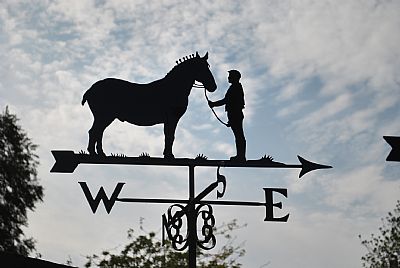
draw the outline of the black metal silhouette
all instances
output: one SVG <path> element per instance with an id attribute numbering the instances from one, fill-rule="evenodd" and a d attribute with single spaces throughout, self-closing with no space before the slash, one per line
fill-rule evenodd
<path id="1" fill-rule="evenodd" d="M 148 156 L 144 157 L 118 157 L 110 156 L 101 158 L 86 154 L 75 153 L 72 151 L 63 151 L 53 150 L 52 153 L 56 161 L 50 172 L 68 173 L 72 173 L 79 164 L 102 164 L 147 165 L 183 166 L 193 165 L 194 166 L 209 166 L 240 167 L 263 168 L 300 168 L 299 178 L 311 171 L 319 169 L 328 169 L 333 167 L 312 162 L 305 159 L 300 156 L 297 156 L 301 164 L 286 164 L 274 161 L 269 158 L 264 157 L 258 160 L 248 160 L 244 162 L 229 161 L 223 160 L 213 160 L 195 157 L 195 159 L 185 158 L 168 159 Z"/>
<path id="2" fill-rule="evenodd" d="M 165 230 L 172 244 L 173 248 L 177 250 L 184 250 L 188 247 L 188 259 L 190 268 L 196 267 L 196 248 L 211 249 L 217 244 L 213 231 L 215 220 L 213 213 L 212 205 L 235 206 L 250 206 L 265 207 L 266 215 L 263 221 L 280 222 L 287 222 L 289 214 L 282 217 L 274 217 L 273 211 L 274 207 L 282 209 L 282 203 L 273 203 L 273 193 L 277 192 L 287 197 L 287 189 L 275 188 L 262 188 L 265 192 L 265 202 L 208 200 L 203 199 L 220 185 L 222 186 L 222 191 L 217 190 L 217 199 L 223 197 L 226 189 L 226 178 L 219 172 L 220 166 L 233 167 L 291 168 L 301 168 L 300 177 L 313 170 L 331 168 L 331 166 L 317 164 L 306 160 L 298 156 L 301 165 L 288 165 L 274 161 L 269 157 L 264 157 L 258 160 L 250 160 L 243 162 L 215 160 L 209 160 L 205 157 L 198 157 L 194 159 L 182 158 L 175 159 L 155 158 L 149 156 L 127 157 L 110 156 L 106 157 L 98 157 L 86 154 L 76 154 L 71 151 L 51 151 L 56 160 L 51 172 L 65 172 L 72 173 L 80 163 L 93 164 L 119 164 L 142 165 L 185 166 L 189 167 L 189 199 L 133 198 L 120 198 L 119 195 L 125 183 L 118 183 L 109 199 L 102 186 L 94 198 L 85 182 L 79 182 L 86 198 L 93 213 L 95 213 L 100 203 L 103 202 L 108 214 L 116 202 L 143 203 L 174 203 L 163 216 L 163 239 L 165 235 Z M 195 196 L 195 185 L 194 170 L 196 166 L 217 166 L 217 180 L 211 184 L 199 194 Z M 185 227 L 187 233 L 182 233 Z M 199 236 L 198 232 L 199 228 L 201 232 Z"/>
<path id="3" fill-rule="evenodd" d="M 189 245 L 189 231 L 190 217 L 193 217 L 188 211 L 185 206 L 178 204 L 170 206 L 167 212 L 167 216 L 163 214 L 163 236 L 162 240 L 165 241 L 165 236 L 164 229 L 167 233 L 168 239 L 170 240 L 174 249 L 180 251 L 186 250 Z M 195 231 L 197 228 L 197 221 L 200 216 L 203 221 L 201 227 L 201 232 L 200 239 L 196 231 L 195 236 L 196 245 L 205 250 L 209 250 L 215 247 L 216 243 L 216 239 L 213 233 L 213 229 L 215 226 L 215 218 L 214 218 L 212 206 L 208 204 L 200 204 L 195 209 L 195 220 L 196 226 Z M 183 235 L 182 230 L 186 227 L 187 232 Z M 185 225 L 183 219 L 184 215 L 186 219 L 186 223 Z M 174 210 L 176 208 L 179 210 Z"/>
<path id="4" fill-rule="evenodd" d="M 231 160 L 236 161 L 246 161 L 246 140 L 244 135 L 243 126 L 243 121 L 244 117 L 243 110 L 245 105 L 243 88 L 240 82 L 241 75 L 239 71 L 235 70 L 229 70 L 228 81 L 231 85 L 228 89 L 226 94 L 224 98 L 215 102 L 208 100 L 208 105 L 212 108 L 216 106 L 220 106 L 225 105 L 225 111 L 227 112 L 228 122 L 226 125 L 232 129 L 235 139 L 236 150 L 237 152 L 236 156 L 231 157 Z"/>
<path id="5" fill-rule="evenodd" d="M 299 178 L 311 171 L 319 169 L 327 169 L 332 167 L 311 162 L 299 156 L 300 164 L 287 164 L 274 161 L 269 155 L 256 160 L 246 160 L 246 141 L 243 129 L 243 110 L 245 105 L 243 88 L 240 82 L 241 74 L 236 70 L 229 71 L 228 81 L 232 84 L 228 89 L 224 98 L 214 102 L 208 99 L 206 91 L 213 92 L 217 87 L 207 62 L 208 58 L 208 52 L 202 57 L 197 53 L 176 62 L 176 66 L 162 79 L 146 84 L 138 84 L 114 78 L 108 78 L 97 82 L 83 95 L 82 106 L 87 101 L 94 117 L 93 125 L 89 131 L 88 154 L 83 151 L 76 153 L 72 151 L 51 151 L 56 161 L 50 172 L 73 173 L 79 164 L 112 164 L 135 165 L 184 166 L 189 168 L 188 184 L 189 190 L 188 199 L 136 198 L 124 198 L 118 197 L 125 183 L 119 182 L 109 198 L 102 186 L 94 197 L 85 181 L 79 183 L 93 213 L 97 211 L 99 205 L 102 201 L 108 214 L 116 202 L 141 203 L 165 203 L 172 204 L 162 217 L 163 227 L 163 241 L 166 233 L 172 244 L 173 248 L 177 250 L 188 250 L 189 267 L 196 267 L 196 248 L 211 249 L 216 245 L 216 239 L 213 233 L 215 222 L 212 205 L 233 206 L 252 206 L 265 207 L 265 216 L 264 221 L 279 222 L 288 222 L 289 214 L 282 217 L 274 217 L 274 208 L 282 209 L 282 202 L 274 203 L 272 194 L 277 193 L 287 197 L 287 189 L 277 188 L 263 188 L 265 195 L 265 202 L 210 200 L 203 199 L 220 186 L 216 193 L 218 199 L 224 196 L 226 188 L 226 178 L 220 172 L 220 167 L 285 168 L 300 168 Z M 234 134 L 237 154 L 228 160 L 211 160 L 202 154 L 193 159 L 187 158 L 175 158 L 172 151 L 176 127 L 179 120 L 186 111 L 188 104 L 188 97 L 193 87 L 204 88 L 206 98 L 211 108 L 224 105 L 229 120 L 226 124 L 214 113 L 220 122 L 231 128 Z M 141 126 L 149 126 L 157 124 L 164 124 L 165 147 L 163 152 L 164 158 L 152 157 L 148 153 L 143 153 L 138 157 L 128 157 L 122 154 L 113 154 L 106 156 L 102 147 L 103 131 L 116 119 Z M 195 189 L 194 170 L 196 166 L 217 167 L 217 179 L 196 196 Z M 195 80 L 203 84 L 198 85 Z"/>
<path id="6" fill-rule="evenodd" d="M 220 166 L 217 169 L 217 181 L 212 183 L 199 194 L 195 197 L 194 165 L 188 164 L 189 170 L 189 199 L 154 199 L 132 198 L 122 198 L 118 197 L 125 183 L 118 183 L 113 192 L 110 198 L 108 198 L 102 186 L 94 198 L 85 182 L 79 182 L 81 187 L 93 213 L 95 213 L 100 203 L 103 202 L 107 212 L 110 213 L 112 208 L 116 202 L 141 203 L 176 203 L 168 208 L 167 213 L 162 216 L 163 228 L 163 242 L 165 238 L 165 231 L 170 240 L 174 249 L 181 251 L 188 248 L 189 267 L 196 267 L 196 246 L 206 250 L 212 249 L 216 244 L 216 239 L 213 233 L 213 229 L 215 225 L 215 219 L 211 205 L 246 206 L 261 206 L 266 208 L 266 216 L 264 221 L 279 222 L 288 222 L 289 214 L 278 218 L 274 217 L 273 212 L 274 206 L 282 210 L 282 203 L 273 203 L 273 193 L 277 192 L 287 197 L 287 189 L 275 188 L 262 188 L 265 192 L 265 202 L 202 200 L 222 183 L 222 191 L 217 191 L 217 199 L 224 196 L 226 184 L 226 178 L 219 173 Z M 197 233 L 200 228 L 202 234 Z"/>
<path id="7" fill-rule="evenodd" d="M 400 137 L 390 136 L 385 136 L 383 137 L 386 141 L 392 148 L 391 152 L 389 154 L 386 159 L 386 161 L 395 161 L 400 162 Z"/>
<path id="8" fill-rule="evenodd" d="M 186 111 L 188 104 L 188 97 L 195 81 L 201 82 L 207 90 L 211 92 L 215 91 L 217 87 L 213 76 L 209 68 L 207 52 L 203 58 L 196 51 L 196 55 L 192 55 L 179 62 L 164 78 L 147 84 L 139 84 L 113 78 L 108 78 L 97 82 L 90 87 L 85 93 L 82 100 L 82 106 L 87 101 L 94 117 L 93 125 L 89 131 L 89 135 L 88 150 L 90 154 L 105 156 L 102 146 L 103 131 L 116 119 L 141 126 L 149 126 L 157 124 L 164 124 L 165 145 L 163 154 L 165 158 L 174 158 L 172 151 L 173 142 L 176 128 L 179 120 Z"/>
<path id="9" fill-rule="evenodd" d="M 172 243 L 173 248 L 180 251 L 185 250 L 189 245 L 189 255 L 190 253 L 196 245 L 203 249 L 208 250 L 214 248 L 216 244 L 216 239 L 212 232 L 215 225 L 215 219 L 213 215 L 213 210 L 211 205 L 202 200 L 207 195 L 217 188 L 218 184 L 222 182 L 223 188 L 222 192 L 217 191 L 217 198 L 223 197 L 226 187 L 226 178 L 219 173 L 219 166 L 217 170 L 217 181 L 211 184 L 198 195 L 194 198 L 194 167 L 189 166 L 189 200 L 180 200 L 176 203 L 187 202 L 186 206 L 178 204 L 170 206 L 167 212 L 167 215 L 163 214 L 163 242 L 165 239 L 164 229 L 167 233 L 168 237 Z M 201 235 L 202 239 L 200 239 L 196 231 L 198 229 L 197 223 L 200 215 L 203 222 L 201 229 Z M 186 233 L 184 237 L 180 231 L 184 227 L 183 220 L 184 215 L 186 218 Z M 201 205 L 200 202 L 204 202 Z"/>
<path id="10" fill-rule="evenodd" d="M 213 107 L 210 107 L 214 115 L 219 122 L 227 127 L 229 127 L 229 124 L 224 122 L 224 121 L 221 120 L 215 111 Z M 204 88 L 204 94 L 206 99 L 209 104 L 210 100 L 209 98 L 208 98 L 206 89 L 202 85 L 194 84 L 193 87 L 198 88 Z"/>

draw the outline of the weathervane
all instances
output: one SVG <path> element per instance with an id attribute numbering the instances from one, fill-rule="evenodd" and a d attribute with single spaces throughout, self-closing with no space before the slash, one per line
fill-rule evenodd
<path id="1" fill-rule="evenodd" d="M 384 136 L 385 141 L 392 147 L 392 149 L 388 156 L 387 155 L 386 161 L 395 161 L 400 162 L 400 137 L 392 136 Z"/>
<path id="2" fill-rule="evenodd" d="M 119 196 L 125 183 L 118 182 L 112 194 L 108 197 L 102 186 L 94 198 L 86 182 L 80 181 L 80 186 L 93 213 L 97 211 L 99 205 L 102 201 L 108 214 L 116 202 L 131 203 L 165 203 L 172 204 L 162 216 L 163 230 L 163 241 L 167 237 L 171 242 L 174 249 L 182 251 L 188 249 L 188 262 L 190 268 L 196 267 L 196 247 L 206 250 L 214 248 L 217 240 L 212 232 L 216 221 L 213 212 L 213 205 L 224 206 L 256 206 L 265 208 L 265 216 L 264 221 L 281 222 L 288 222 L 289 213 L 282 217 L 274 217 L 274 208 L 282 209 L 282 202 L 274 203 L 274 192 L 288 197 L 287 188 L 264 188 L 265 202 L 217 200 L 206 199 L 215 189 L 217 199 L 222 198 L 225 194 L 227 182 L 225 176 L 220 173 L 220 167 L 261 168 L 279 168 L 300 169 L 299 178 L 314 170 L 331 168 L 331 166 L 314 163 L 298 156 L 300 164 L 287 164 L 274 161 L 272 157 L 266 155 L 256 160 L 247 160 L 245 155 L 246 145 L 243 129 L 244 92 L 239 80 L 241 76 L 240 72 L 236 70 L 229 71 L 228 80 L 231 84 L 224 98 L 214 102 L 208 99 L 206 91 L 213 92 L 217 87 L 207 61 L 208 53 L 203 58 L 196 53 L 177 61 L 177 65 L 162 79 L 146 84 L 138 84 L 117 79 L 109 78 L 97 82 L 83 95 L 82 106 L 87 102 L 94 116 L 94 121 L 89 133 L 88 153 L 82 151 L 78 153 L 65 150 L 53 150 L 52 153 L 56 161 L 50 172 L 73 173 L 79 164 L 147 165 L 158 166 L 179 166 L 188 167 L 189 171 L 188 182 L 189 190 L 188 199 L 132 198 Z M 217 117 L 221 122 L 232 129 L 235 139 L 237 154 L 228 160 L 211 160 L 200 154 L 195 158 L 175 158 L 172 152 L 175 130 L 178 122 L 187 109 L 189 95 L 192 87 L 201 87 L 205 89 L 205 95 L 210 108 L 225 105 L 229 122 L 225 123 Z M 116 155 L 106 156 L 102 147 L 103 132 L 108 125 L 116 119 L 141 126 L 149 126 L 157 124 L 164 124 L 165 145 L 162 158 L 154 157 L 144 153 L 138 157 L 128 157 L 124 155 Z M 217 179 L 197 195 L 195 189 L 195 167 L 217 167 Z M 199 81 L 202 85 L 198 85 L 194 82 Z M 197 230 L 201 230 L 200 235 Z"/>

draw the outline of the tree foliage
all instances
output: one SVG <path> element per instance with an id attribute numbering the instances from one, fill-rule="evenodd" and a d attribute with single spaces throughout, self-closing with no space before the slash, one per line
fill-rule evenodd
<path id="1" fill-rule="evenodd" d="M 34 239 L 25 237 L 21 228 L 27 225 L 27 210 L 33 210 L 37 201 L 42 201 L 43 193 L 43 188 L 38 183 L 37 174 L 38 158 L 35 152 L 36 147 L 17 123 L 17 116 L 9 113 L 8 108 L 0 115 L 0 251 L 12 252 L 26 256 L 35 249 Z"/>
<path id="2" fill-rule="evenodd" d="M 379 229 L 380 234 L 377 236 L 373 234 L 371 235 L 371 239 L 366 239 L 361 241 L 362 245 L 366 247 L 368 251 L 366 255 L 362 257 L 363 267 L 376 268 L 399 267 L 400 255 L 400 200 L 398 200 L 395 208 L 393 212 L 389 212 L 387 216 L 382 220 L 383 224 Z"/>
<path id="3" fill-rule="evenodd" d="M 165 241 L 164 246 L 161 241 L 157 240 L 155 232 L 146 232 L 142 235 L 134 236 L 134 230 L 130 229 L 128 232 L 128 238 L 129 242 L 119 253 L 115 254 L 108 251 L 104 251 L 99 255 L 86 256 L 88 260 L 84 267 L 88 268 L 94 266 L 102 268 L 112 268 L 116 267 L 121 268 L 129 267 L 146 268 L 165 268 L 188 267 L 187 252 L 175 251 L 169 241 Z M 237 259 L 244 256 L 245 252 L 243 243 L 235 246 L 235 237 L 231 235 L 233 231 L 244 227 L 246 225 L 239 225 L 235 219 L 229 223 L 223 224 L 215 230 L 215 234 L 224 240 L 225 244 L 215 253 L 207 253 L 201 250 L 197 250 L 197 267 L 206 268 L 238 268 L 242 266 Z"/>

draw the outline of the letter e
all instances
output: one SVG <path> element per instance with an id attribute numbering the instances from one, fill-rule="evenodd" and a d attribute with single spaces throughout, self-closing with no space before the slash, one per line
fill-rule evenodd
<path id="1" fill-rule="evenodd" d="M 273 192 L 277 192 L 283 195 L 287 198 L 287 189 L 281 188 L 263 188 L 265 192 L 265 196 L 266 200 L 265 204 L 266 208 L 266 216 L 264 220 L 265 221 L 286 222 L 288 221 L 289 215 L 288 213 L 285 217 L 276 218 L 274 217 L 273 212 L 273 208 L 276 207 L 282 209 L 282 204 L 281 202 L 277 203 L 273 203 Z"/>

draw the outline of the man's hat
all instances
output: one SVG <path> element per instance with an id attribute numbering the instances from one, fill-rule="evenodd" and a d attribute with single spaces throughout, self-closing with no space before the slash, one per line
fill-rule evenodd
<path id="1" fill-rule="evenodd" d="M 235 70 L 229 70 L 228 73 L 238 80 L 241 78 L 241 73 L 239 71 Z"/>

